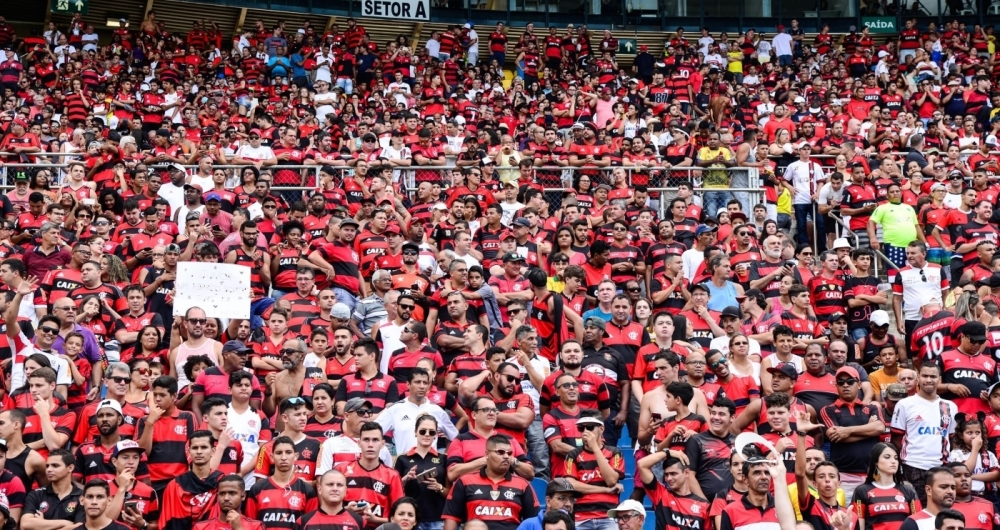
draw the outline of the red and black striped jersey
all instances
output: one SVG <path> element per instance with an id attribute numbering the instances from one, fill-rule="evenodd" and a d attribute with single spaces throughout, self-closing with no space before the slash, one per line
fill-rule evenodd
<path id="1" fill-rule="evenodd" d="M 601 487 L 606 487 L 606 482 L 598 465 L 595 453 L 582 447 L 573 450 L 565 457 L 565 466 L 553 468 L 553 478 L 560 477 L 570 477 L 584 484 Z M 587 493 L 577 500 L 572 514 L 578 520 L 606 519 L 608 511 L 618 506 L 619 498 L 617 493 Z M 604 446 L 601 451 L 609 466 L 619 474 L 616 480 L 622 480 L 625 475 L 624 460 L 621 451 L 618 447 L 612 447 Z"/>
<path id="2" fill-rule="evenodd" d="M 326 263 L 331 265 L 335 275 L 329 279 L 332 286 L 341 288 L 355 295 L 360 293 L 360 273 L 358 253 L 351 247 L 338 241 L 333 243 L 323 245 L 316 250 Z"/>
<path id="3" fill-rule="evenodd" d="M 165 530 L 185 530 L 190 529 L 192 524 L 206 519 L 209 515 L 212 508 L 216 506 L 216 498 L 218 482 L 224 475 L 218 471 L 213 471 L 203 480 L 192 472 L 184 472 L 169 482 L 163 492 L 159 522 L 159 528 Z"/>
<path id="4" fill-rule="evenodd" d="M 512 397 L 506 400 L 490 395 L 494 402 L 500 414 L 507 414 L 514 413 L 520 408 L 527 408 L 534 411 L 534 404 L 530 396 L 518 389 Z M 495 430 L 499 433 L 507 435 L 524 447 L 526 443 L 526 429 L 519 429 L 511 427 L 505 427 L 497 424 Z"/>
<path id="5" fill-rule="evenodd" d="M 651 342 L 649 334 L 641 323 L 631 321 L 624 325 L 619 325 L 613 321 L 607 323 L 606 329 L 607 335 L 603 340 L 603 345 L 619 352 L 626 365 L 628 373 L 632 373 L 635 364 L 638 351 L 645 345 Z"/>
<path id="6" fill-rule="evenodd" d="M 224 452 L 218 470 L 226 475 L 233 474 L 241 475 L 240 468 L 244 458 L 243 448 L 241 442 L 237 441 L 232 441 Z M 218 440 L 213 438 L 213 448 L 218 447 Z"/>
<path id="7" fill-rule="evenodd" d="M 150 427 L 147 421 L 140 422 L 138 433 L 140 438 L 146 429 L 152 428 L 155 442 L 147 455 L 151 484 L 155 489 L 160 490 L 169 482 L 186 473 L 188 469 L 188 459 L 186 450 L 189 434 L 194 432 L 198 426 L 193 413 L 174 408 L 169 415 L 165 415 L 160 418 Z"/>
<path id="8" fill-rule="evenodd" d="M 250 286 L 255 300 L 264 297 L 269 286 L 265 285 L 261 274 L 261 270 L 264 265 L 262 259 L 256 260 L 240 246 L 233 249 L 236 255 L 235 264 L 250 268 Z M 267 249 L 263 247 L 259 247 L 255 250 L 262 255 L 267 254 Z"/>
<path id="9" fill-rule="evenodd" d="M 909 483 L 897 484 L 891 487 L 877 487 L 869 482 L 857 487 L 852 498 L 856 513 L 865 520 L 867 528 L 874 530 L 897 530 L 900 526 L 909 516 L 918 512 L 922 509 L 916 492 Z"/>
<path id="10" fill-rule="evenodd" d="M 459 382 L 474 376 L 478 375 L 487 369 L 485 355 L 479 355 L 469 353 L 456 356 L 447 367 L 446 374 L 455 373 Z"/>
<path id="11" fill-rule="evenodd" d="M 579 393 L 578 406 L 582 408 L 601 410 L 610 409 L 611 405 L 609 392 L 602 378 L 591 372 L 582 369 L 580 374 L 575 378 L 579 383 Z M 555 394 L 555 384 L 557 379 L 566 372 L 562 370 L 555 370 L 544 381 L 540 393 L 539 405 L 543 407 L 552 407 Z M 555 403 L 559 403 L 557 397 L 556 399 Z"/>
<path id="12" fill-rule="evenodd" d="M 803 401 L 795 397 L 790 397 L 791 401 L 789 407 L 789 423 L 791 431 L 796 431 L 797 424 L 794 420 L 796 412 L 807 412 L 807 406 Z M 773 431 L 767 420 L 767 406 L 762 398 L 761 409 L 757 421 L 757 434 L 764 435 Z"/>
<path id="13" fill-rule="evenodd" d="M 341 471 L 347 478 L 347 492 L 344 498 L 344 503 L 351 502 L 364 501 L 368 503 L 372 514 L 377 517 L 389 517 L 389 509 L 394 501 L 404 496 L 400 475 L 396 470 L 379 461 L 375 468 L 367 469 L 358 461 L 352 462 L 341 462 L 334 465 L 334 469 Z"/>
<path id="14" fill-rule="evenodd" d="M 859 514 L 849 506 L 845 507 L 828 505 L 818 498 L 809 495 L 805 505 L 801 507 L 802 520 L 808 522 L 813 525 L 813 528 L 832 528 L 834 527 L 830 519 L 833 514 L 841 511 L 846 512 L 850 519 L 850 524 L 849 528 L 856 528 L 858 523 Z"/>
<path id="15" fill-rule="evenodd" d="M 656 518 L 656 528 L 668 530 L 706 530 L 709 526 L 710 504 L 707 500 L 692 493 L 685 496 L 675 495 L 661 482 L 655 480 L 648 483 L 643 483 L 643 489 L 650 498 Z"/>
<path id="16" fill-rule="evenodd" d="M 631 373 L 631 378 L 642 382 L 643 392 L 648 392 L 653 390 L 662 384 L 657 376 L 653 360 L 662 350 L 658 344 L 652 342 L 640 348 L 637 354 L 636 361 Z M 673 343 L 667 351 L 677 354 L 683 360 L 686 356 L 688 352 L 687 348 L 679 344 Z"/>
<path id="17" fill-rule="evenodd" d="M 966 530 L 992 530 L 1000 525 L 1000 518 L 998 518 L 993 504 L 985 499 L 972 495 L 967 502 L 963 502 L 955 501 L 951 508 L 958 511 L 964 515 L 966 520 Z"/>
<path id="18" fill-rule="evenodd" d="M 582 433 L 576 423 L 580 419 L 581 407 L 577 406 L 575 411 L 568 410 L 560 403 L 555 403 L 545 415 L 542 420 L 543 435 L 546 442 L 550 444 L 556 440 L 575 448 L 581 448 L 583 444 Z M 556 470 L 565 466 L 565 460 L 569 456 L 562 456 L 550 451 L 552 469 Z"/>
<path id="19" fill-rule="evenodd" d="M 952 349 L 941 354 L 939 363 L 942 367 L 941 384 L 948 385 L 956 384 L 965 386 L 969 392 L 968 396 L 964 397 L 949 391 L 941 392 L 941 398 L 953 401 L 960 412 L 974 415 L 979 412 L 990 413 L 990 405 L 980 397 L 998 378 L 997 362 L 989 356 L 984 354 L 968 355 L 957 349 Z"/>
<path id="20" fill-rule="evenodd" d="M 951 330 L 955 321 L 955 315 L 950 311 L 942 310 L 932 315 L 923 317 L 918 321 L 910 335 L 910 354 L 921 359 L 923 363 L 938 361 L 944 352 L 952 349 Z"/>
<path id="21" fill-rule="evenodd" d="M 406 384 L 413 369 L 417 367 L 417 363 L 422 359 L 427 358 L 434 361 L 436 369 L 441 370 L 444 366 L 444 362 L 439 351 L 428 345 L 422 345 L 419 349 L 413 352 L 409 352 L 405 347 L 397 350 L 391 353 L 388 368 L 388 375 L 394 378 L 398 385 Z M 481 369 L 475 374 L 481 373 Z"/>
<path id="22" fill-rule="evenodd" d="M 821 375 L 813 375 L 807 371 L 800 374 L 797 379 L 793 388 L 793 394 L 804 403 L 812 406 L 817 412 L 821 411 L 824 407 L 833 403 L 839 396 L 834 373 L 826 367 Z"/>
<path id="23" fill-rule="evenodd" d="M 327 439 L 336 436 L 342 432 L 342 426 L 343 418 L 335 416 L 323 423 L 314 416 L 310 416 L 303 433 L 321 443 Z"/>
<path id="24" fill-rule="evenodd" d="M 745 494 L 745 492 L 741 492 L 731 487 L 724 493 L 720 493 L 713 498 L 709 512 L 709 516 L 713 519 L 721 515 L 723 509 L 730 504 L 740 500 Z"/>
<path id="25" fill-rule="evenodd" d="M 277 272 L 272 279 L 272 286 L 276 289 L 291 291 L 296 289 L 295 277 L 297 272 L 299 262 L 302 258 L 302 250 L 291 247 L 275 247 L 271 249 L 271 256 L 272 262 L 278 260 Z M 322 237 L 322 228 L 317 237 Z M 326 224 L 321 225 L 325 229 Z"/>
<path id="26" fill-rule="evenodd" d="M 15 407 L 25 415 L 25 420 L 22 432 L 22 437 L 25 444 L 28 444 L 43 440 L 42 425 L 39 415 L 33 410 L 34 402 L 31 393 L 26 393 L 17 397 L 15 401 Z M 51 423 L 57 433 L 64 434 L 71 437 L 76 423 L 76 414 L 61 404 L 53 403 L 49 414 Z M 44 459 L 48 457 L 49 449 L 45 446 L 36 449 Z"/>
<path id="27" fill-rule="evenodd" d="M 231 530 L 232 526 L 217 517 L 196 523 L 191 530 Z M 242 530 L 267 530 L 261 521 L 254 520 L 242 515 L 240 523 Z M 347 527 L 343 526 L 345 530 L 352 530 Z"/>
<path id="28" fill-rule="evenodd" d="M 9 509 L 22 508 L 26 497 L 26 489 L 21 479 L 7 468 L 0 470 L 0 493 L 6 497 Z"/>
<path id="29" fill-rule="evenodd" d="M 117 286 L 107 283 L 103 283 L 95 288 L 89 288 L 81 284 L 66 295 L 71 298 L 79 308 L 79 305 L 84 298 L 91 295 L 97 295 L 102 301 L 106 301 L 110 307 L 120 314 L 127 311 L 127 302 L 121 290 Z"/>
<path id="30" fill-rule="evenodd" d="M 108 447 L 101 445 L 98 438 L 77 447 L 75 454 L 75 464 L 73 474 L 73 478 L 84 485 L 92 479 L 102 479 L 113 483 L 117 472 L 111 460 L 115 445 Z M 143 452 L 135 475 L 136 481 L 149 480 L 149 474 L 147 458 Z"/>
<path id="31" fill-rule="evenodd" d="M 831 279 L 820 274 L 812 277 L 809 281 L 808 287 L 811 298 L 811 302 L 815 312 L 817 319 L 824 320 L 834 313 L 843 313 L 845 309 L 844 295 L 846 290 L 844 278 L 840 275 L 836 275 Z"/>
<path id="32" fill-rule="evenodd" d="M 705 418 L 697 414 L 691 413 L 678 421 L 675 416 L 665 420 L 663 424 L 657 429 L 654 435 L 653 440 L 654 445 L 657 445 L 669 436 L 680 426 L 695 434 L 706 431 L 708 427 L 708 423 Z M 667 446 L 673 450 L 683 451 L 688 436 L 680 434 L 671 438 Z"/>
<path id="33" fill-rule="evenodd" d="M 267 528 L 278 528 L 291 529 L 295 527 L 299 519 L 307 513 L 318 508 L 318 500 L 314 488 L 300 478 L 294 478 L 290 484 L 281 486 L 275 483 L 271 477 L 257 482 L 247 491 L 244 515 L 251 519 L 258 520 L 265 524 Z"/>
<path id="34" fill-rule="evenodd" d="M 297 292 L 292 292 L 281 297 L 281 300 L 286 300 L 290 303 L 291 309 L 291 314 L 287 324 L 288 330 L 296 335 L 308 337 L 311 333 L 312 329 L 304 329 L 307 322 L 321 314 L 321 311 L 319 307 L 317 297 L 311 294 L 305 297 L 300 296 Z"/>
<path id="35" fill-rule="evenodd" d="M 749 276 L 749 281 L 752 282 L 766 277 L 775 271 L 782 268 L 786 262 L 780 260 L 776 262 L 771 262 L 765 258 L 759 261 L 753 262 L 750 267 Z M 776 277 L 767 285 L 760 289 L 764 294 L 766 299 L 776 298 L 780 296 L 780 280 Z"/>
<path id="36" fill-rule="evenodd" d="M 298 455 L 294 465 L 295 476 L 309 482 L 314 481 L 317 465 L 317 461 L 321 444 L 317 439 L 304 435 L 301 440 L 295 443 L 295 450 Z M 254 476 L 261 478 L 267 478 L 274 474 L 274 468 L 272 456 L 273 440 L 262 447 L 259 451 L 256 465 L 254 471 Z"/>
<path id="37" fill-rule="evenodd" d="M 297 530 L 360 530 L 364 527 L 364 523 L 361 517 L 353 512 L 343 508 L 340 512 L 333 514 L 326 513 L 320 509 L 310 512 L 301 517 L 297 526 Z M 200 530 L 209 530 L 207 529 L 197 529 Z"/>
<path id="38" fill-rule="evenodd" d="M 380 372 L 370 379 L 364 379 L 359 371 L 353 374 L 345 375 L 338 386 L 335 399 L 336 404 L 354 398 L 362 398 L 372 404 L 372 411 L 376 413 L 381 412 L 387 405 L 399 401 L 399 394 L 396 382 L 393 378 Z"/>
<path id="39" fill-rule="evenodd" d="M 456 521 L 460 523 L 474 518 L 484 521 L 491 530 L 516 530 L 521 521 L 535 517 L 539 510 L 539 503 L 529 482 L 518 476 L 508 473 L 504 479 L 498 483 L 487 477 L 485 468 L 476 474 L 466 474 L 456 480 L 447 497 L 442 517 L 447 520 Z"/>
<path id="40" fill-rule="evenodd" d="M 75 289 L 82 286 L 81 271 L 77 269 L 68 268 L 51 270 L 45 277 L 41 284 L 41 288 L 45 295 L 49 305 L 51 305 L 57 300 L 68 296 Z"/>
<path id="41" fill-rule="evenodd" d="M 126 500 L 131 503 L 134 502 L 137 510 L 142 514 L 144 519 L 148 521 L 155 521 L 159 518 L 160 508 L 159 500 L 155 491 L 150 486 L 143 482 L 137 480 L 134 484 L 131 490 L 126 493 Z M 113 476 L 109 479 L 105 479 L 109 482 L 110 494 L 112 497 L 116 494 L 119 488 Z M 130 529 L 139 530 L 126 522 L 119 516 L 117 522 Z"/>
<path id="42" fill-rule="evenodd" d="M 488 436 L 484 437 L 474 430 L 469 430 L 455 437 L 448 446 L 446 454 L 447 458 L 446 464 L 449 468 L 457 464 L 467 463 L 473 461 L 486 455 L 486 443 Z M 521 445 L 512 441 L 512 446 L 513 456 L 520 462 L 525 463 L 529 462 L 528 458 Z M 490 434 L 500 434 L 497 430 Z"/>
<path id="43" fill-rule="evenodd" d="M 88 440 L 92 440 L 101 434 L 97 429 L 97 407 L 101 401 L 96 401 L 84 407 L 76 426 L 76 431 L 73 435 L 73 444 L 80 445 Z M 136 426 L 146 417 L 146 410 L 126 402 L 122 407 L 122 413 L 124 420 L 118 427 L 118 435 L 124 438 L 131 439 L 135 437 Z"/>
<path id="44" fill-rule="evenodd" d="M 696 343 L 707 351 L 710 347 L 711 342 L 715 337 L 708 322 L 692 310 L 681 311 L 680 315 L 686 317 L 693 332 L 690 340 Z M 720 321 L 720 312 L 708 310 L 710 317 L 716 322 Z"/>
<path id="45" fill-rule="evenodd" d="M 793 333 L 793 337 L 797 340 L 811 340 L 822 335 L 822 329 L 816 317 L 807 314 L 803 317 L 799 317 L 790 311 L 784 311 L 781 315 L 781 323 L 791 328 Z M 805 352 L 805 348 L 794 348 L 793 353 L 801 357 Z"/>
<path id="46" fill-rule="evenodd" d="M 367 229 L 361 231 L 354 240 L 354 247 L 359 257 L 359 264 L 361 272 L 366 276 L 371 274 L 376 269 L 375 264 L 378 257 L 387 253 L 389 249 L 387 239 L 384 234 L 376 234 Z"/>
<path id="47" fill-rule="evenodd" d="M 726 506 L 721 512 L 721 522 L 719 530 L 777 530 L 781 528 L 776 515 L 773 496 L 768 494 L 767 503 L 763 509 L 751 503 L 746 495 Z M 783 491 L 778 494 L 785 494 Z"/>
<path id="48" fill-rule="evenodd" d="M 653 309 L 655 313 L 668 312 L 672 315 L 677 315 L 682 311 L 687 302 L 683 295 L 683 291 L 689 289 L 691 283 L 679 273 L 676 278 L 671 278 L 663 274 L 658 274 L 653 277 L 651 281 L 650 288 L 651 293 L 659 293 L 665 291 L 672 286 L 675 279 L 677 279 L 677 283 L 666 299 L 659 303 L 654 303 Z"/>
<path id="49" fill-rule="evenodd" d="M 357 370 L 356 364 L 353 355 L 349 355 L 346 359 L 342 361 L 335 355 L 330 355 L 326 360 L 326 365 L 325 372 L 329 383 L 333 383 L 342 380 L 344 376 L 354 374 Z"/>

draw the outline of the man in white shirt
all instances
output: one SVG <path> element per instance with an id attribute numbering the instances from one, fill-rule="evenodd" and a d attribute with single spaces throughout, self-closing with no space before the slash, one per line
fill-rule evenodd
<path id="1" fill-rule="evenodd" d="M 710 46 L 715 43 L 715 39 L 711 36 L 707 27 L 703 27 L 701 30 L 701 36 L 698 40 L 699 49 L 698 50 L 699 52 L 707 57 L 709 53 Z"/>
<path id="2" fill-rule="evenodd" d="M 464 28 L 468 29 L 468 41 L 466 47 L 468 51 L 468 62 L 473 66 L 475 66 L 478 60 L 479 52 L 479 41 L 477 32 L 474 29 L 474 25 L 471 23 L 465 23 Z"/>
<path id="3" fill-rule="evenodd" d="M 14 357 L 11 375 L 11 389 L 19 389 L 26 385 L 26 377 L 24 362 L 29 356 L 37 353 L 46 356 L 57 375 L 56 384 L 61 394 L 65 396 L 69 385 L 72 383 L 67 359 L 54 351 L 53 346 L 58 337 L 61 324 L 59 317 L 48 315 L 41 318 L 35 334 L 35 343 L 31 342 L 16 323 L 20 304 L 24 296 L 33 296 L 37 288 L 27 280 L 20 283 L 16 289 L 13 299 L 9 302 L 3 315 L 5 321 L 12 323 L 6 326 L 6 332 Z"/>
<path id="4" fill-rule="evenodd" d="M 694 246 L 686 251 L 682 254 L 683 273 L 685 279 L 692 283 L 699 267 L 705 260 L 704 255 L 705 249 L 715 241 L 717 237 L 717 227 L 711 227 L 703 224 L 696 227 Z"/>
<path id="5" fill-rule="evenodd" d="M 772 46 L 774 53 L 777 57 L 779 66 L 791 66 L 793 61 L 793 49 L 794 43 L 793 38 L 790 34 L 786 33 L 784 25 L 780 24 L 776 27 L 778 32 L 772 39 Z"/>
<path id="6" fill-rule="evenodd" d="M 793 206 L 795 214 L 796 237 L 797 243 L 808 243 L 808 234 L 807 223 L 812 211 L 812 203 L 817 189 L 826 178 L 821 166 L 810 159 L 811 153 L 811 146 L 803 140 L 795 147 L 800 159 L 790 164 L 786 169 L 784 175 L 785 180 L 791 183 L 794 189 L 793 200 Z M 824 233 L 822 226 L 822 218 L 814 219 L 820 234 Z"/>
<path id="7" fill-rule="evenodd" d="M 435 30 L 425 44 L 425 47 L 428 51 L 429 57 L 433 58 L 437 58 L 440 53 L 440 41 L 439 43 L 440 32 Z"/>
<path id="8" fill-rule="evenodd" d="M 262 130 L 254 128 L 250 132 L 249 137 L 249 145 L 245 144 L 238 149 L 235 155 L 232 163 L 238 165 L 242 164 L 245 165 L 274 165 L 277 161 L 276 157 L 270 147 L 262 144 Z"/>
<path id="9" fill-rule="evenodd" d="M 403 74 L 397 71 L 394 75 L 394 82 L 390 83 L 386 89 L 383 95 L 387 97 L 391 96 L 395 99 L 397 103 L 401 103 L 405 106 L 408 106 L 407 96 L 411 91 L 410 86 L 403 81 Z"/>
<path id="10" fill-rule="evenodd" d="M 185 181 L 187 177 L 187 173 L 183 166 L 175 163 L 169 165 L 168 168 L 170 181 L 162 185 L 156 194 L 167 201 L 172 211 L 178 210 L 185 204 L 184 189 Z"/>
<path id="11" fill-rule="evenodd" d="M 920 366 L 917 381 L 917 394 L 903 399 L 896 404 L 891 423 L 892 442 L 897 447 L 902 447 L 901 458 L 903 475 L 915 488 L 922 502 L 926 504 L 925 479 L 926 471 L 941 464 L 943 456 L 950 452 L 950 443 L 949 438 L 955 428 L 954 418 L 958 411 L 957 407 L 953 402 L 941 399 L 937 393 L 941 378 L 941 368 L 935 363 L 926 363 Z"/>
<path id="12" fill-rule="evenodd" d="M 844 191 L 844 175 L 835 172 L 830 178 L 829 182 L 823 185 L 820 189 L 817 200 L 818 213 L 822 216 L 827 216 L 842 203 Z M 832 221 L 827 228 L 828 249 L 832 244 L 832 240 L 839 236 L 839 225 Z"/>
<path id="13" fill-rule="evenodd" d="M 344 406 L 344 416 L 341 434 L 329 438 L 321 445 L 316 465 L 316 475 L 320 476 L 333 468 L 334 463 L 345 461 L 355 461 L 361 454 L 359 443 L 361 425 L 372 420 L 372 403 L 361 398 L 356 397 L 348 400 Z M 389 450 L 383 445 L 380 451 L 379 460 L 387 466 L 392 466 L 393 460 Z M 385 410 L 394 409 L 397 404 Z"/>
<path id="14" fill-rule="evenodd" d="M 417 367 L 410 370 L 408 381 L 408 394 L 406 398 L 381 412 L 375 421 L 380 424 L 385 432 L 392 431 L 397 454 L 403 454 L 416 447 L 416 434 L 415 430 L 417 418 L 424 414 L 430 414 L 437 419 L 439 430 L 444 432 L 449 441 L 458 435 L 458 431 L 452 422 L 449 414 L 439 406 L 429 401 L 426 396 L 431 386 L 431 374 L 424 368 Z"/>

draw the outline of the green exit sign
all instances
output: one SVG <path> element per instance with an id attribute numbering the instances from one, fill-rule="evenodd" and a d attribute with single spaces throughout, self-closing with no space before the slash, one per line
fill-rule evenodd
<path id="1" fill-rule="evenodd" d="M 53 13 L 76 14 L 87 15 L 89 8 L 89 0 L 52 0 L 51 5 L 51 10 Z"/>
<path id="2" fill-rule="evenodd" d="M 637 45 L 637 41 L 634 39 L 619 39 L 618 53 L 636 53 L 638 49 Z"/>

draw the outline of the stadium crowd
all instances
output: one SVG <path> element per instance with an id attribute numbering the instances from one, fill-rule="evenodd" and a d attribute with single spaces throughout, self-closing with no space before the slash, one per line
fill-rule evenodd
<path id="1" fill-rule="evenodd" d="M 774 33 L 668 35 L 661 51 L 642 46 L 631 64 L 618 64 L 616 37 L 573 25 L 536 32 L 533 23 L 513 42 L 502 23 L 479 34 L 471 23 L 434 32 L 424 41 L 375 42 L 355 19 L 329 29 L 249 26 L 229 40 L 212 21 L 194 21 L 189 32 L 170 32 L 151 11 L 135 28 L 125 20 L 106 35 L 79 18 L 19 36 L 0 16 L 0 168 L 10 191 L 0 196 L 0 359 L 6 375 L 0 410 L 0 527 L 27 530 L 363 530 L 640 530 L 951 530 L 1000 528 L 1000 370 L 1000 265 L 997 202 L 1000 55 L 991 28 L 907 24 L 897 36 L 805 34 L 795 21 Z M 173 315 L 178 262 L 230 263 L 251 269 L 250 319 L 221 319 L 198 307 Z"/>

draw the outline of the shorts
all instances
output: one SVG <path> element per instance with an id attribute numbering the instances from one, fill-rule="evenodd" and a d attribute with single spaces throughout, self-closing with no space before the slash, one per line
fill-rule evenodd
<path id="1" fill-rule="evenodd" d="M 931 263 L 942 265 L 949 265 L 951 260 L 951 253 L 943 248 L 937 247 L 933 248 L 928 248 L 927 261 Z"/>

